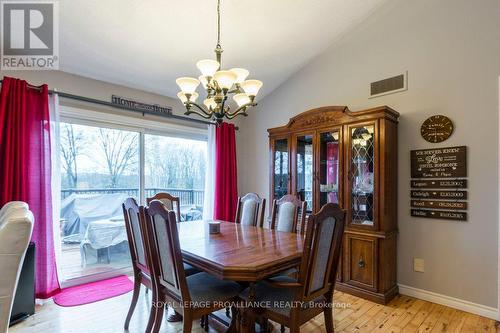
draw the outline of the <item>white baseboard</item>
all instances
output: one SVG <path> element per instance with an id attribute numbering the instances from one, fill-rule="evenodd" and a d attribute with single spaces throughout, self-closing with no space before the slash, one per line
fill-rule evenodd
<path id="1" fill-rule="evenodd" d="M 431 302 L 443 305 L 450 307 L 496 320 L 499 320 L 499 313 L 498 309 L 491 307 L 471 302 L 448 296 L 412 287 L 404 285 L 398 284 L 399 288 L 399 293 L 405 295 Z"/>

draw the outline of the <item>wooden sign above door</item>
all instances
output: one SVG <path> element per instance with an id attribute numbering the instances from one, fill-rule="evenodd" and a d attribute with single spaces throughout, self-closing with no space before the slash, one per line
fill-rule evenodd
<path id="1" fill-rule="evenodd" d="M 411 150 L 411 178 L 454 178 L 467 177 L 466 158 L 466 146 L 460 146 L 458 147 L 452 147 L 431 149 L 415 150 Z"/>

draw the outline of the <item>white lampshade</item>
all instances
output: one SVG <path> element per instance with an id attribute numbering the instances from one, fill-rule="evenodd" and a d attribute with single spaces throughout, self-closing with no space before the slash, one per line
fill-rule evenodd
<path id="1" fill-rule="evenodd" d="M 204 89 L 207 89 L 208 84 L 208 80 L 206 76 L 200 75 L 198 78 L 198 79 L 201 83 Z"/>
<path id="2" fill-rule="evenodd" d="M 193 94 L 200 83 L 200 81 L 194 78 L 186 77 L 181 77 L 176 80 L 177 85 L 178 85 L 183 93 L 188 94 Z"/>
<path id="3" fill-rule="evenodd" d="M 228 70 L 224 70 L 222 71 L 218 71 L 214 74 L 214 78 L 217 82 L 220 88 L 229 90 L 237 79 L 237 74 L 234 72 Z"/>
<path id="4" fill-rule="evenodd" d="M 215 98 L 209 98 L 205 99 L 203 103 L 204 103 L 204 104 L 209 110 L 212 109 L 212 110 L 216 108 L 217 104 L 214 99 Z"/>
<path id="5" fill-rule="evenodd" d="M 237 78 L 235 82 L 235 83 L 239 83 L 238 84 L 242 82 L 248 77 L 249 73 L 249 71 L 245 69 L 241 68 L 233 68 L 229 70 L 237 74 Z"/>
<path id="6" fill-rule="evenodd" d="M 261 81 L 257 80 L 246 80 L 240 84 L 242 88 L 248 96 L 256 96 L 263 84 Z"/>
<path id="7" fill-rule="evenodd" d="M 247 94 L 243 93 L 238 93 L 240 94 L 235 94 L 233 97 L 233 99 L 237 104 L 240 108 L 243 105 L 250 103 L 251 101 Z"/>
<path id="8" fill-rule="evenodd" d="M 205 59 L 197 62 L 196 65 L 200 71 L 201 71 L 202 75 L 212 77 L 216 72 L 219 69 L 220 65 L 217 61 L 210 59 Z"/>
<path id="9" fill-rule="evenodd" d="M 182 103 L 186 103 L 187 102 L 187 98 L 185 93 L 181 92 L 180 91 L 177 95 L 179 99 L 180 99 Z M 193 102 L 195 102 L 199 95 L 198 93 L 194 92 L 190 97 L 190 101 Z"/>

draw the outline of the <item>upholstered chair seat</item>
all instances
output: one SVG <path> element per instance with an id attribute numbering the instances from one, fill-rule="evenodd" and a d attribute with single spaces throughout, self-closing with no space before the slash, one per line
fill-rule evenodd
<path id="1" fill-rule="evenodd" d="M 256 283 L 255 296 L 255 302 L 259 304 L 267 304 L 271 305 L 270 310 L 281 314 L 285 316 L 290 316 L 291 305 L 294 303 L 295 291 L 293 288 L 277 288 L 264 281 Z M 268 280 L 279 283 L 283 282 L 288 283 L 297 283 L 297 280 L 293 278 L 285 276 L 278 276 Z M 249 290 L 245 289 L 239 296 L 245 301 L 249 301 L 248 294 Z M 313 302 L 319 305 L 325 302 L 325 298 L 322 296 L 317 297 Z M 304 302 L 303 309 L 307 309 L 311 304 L 308 302 Z"/>
<path id="2" fill-rule="evenodd" d="M 186 276 L 190 276 L 200 272 L 201 271 L 192 266 L 186 263 L 183 263 L 184 271 Z"/>
<path id="3" fill-rule="evenodd" d="M 225 301 L 232 300 L 243 288 L 238 283 L 230 281 L 226 281 L 218 279 L 213 276 L 206 273 L 197 273 L 186 278 L 188 288 L 191 299 L 195 304 L 199 303 L 215 301 Z"/>

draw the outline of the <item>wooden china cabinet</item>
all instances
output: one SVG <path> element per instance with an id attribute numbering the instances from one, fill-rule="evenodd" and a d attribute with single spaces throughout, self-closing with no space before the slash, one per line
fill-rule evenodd
<path id="1" fill-rule="evenodd" d="M 291 118 L 286 126 L 269 129 L 270 147 L 270 190 L 271 200 L 277 199 L 286 194 L 295 194 L 308 203 L 308 214 L 317 212 L 325 204 L 330 202 L 337 203 L 347 211 L 347 221 L 343 245 L 342 263 L 338 275 L 337 289 L 380 303 L 387 303 L 397 294 L 396 271 L 397 198 L 397 126 L 399 113 L 386 106 L 355 112 L 350 112 L 346 106 L 330 106 L 310 110 Z"/>

